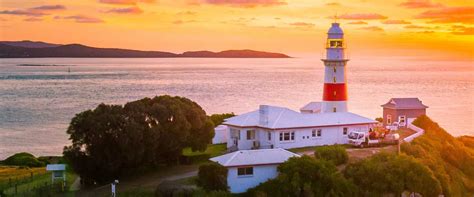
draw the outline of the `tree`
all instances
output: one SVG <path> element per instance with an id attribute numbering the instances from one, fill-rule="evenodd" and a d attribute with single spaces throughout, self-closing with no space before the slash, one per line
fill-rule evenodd
<path id="1" fill-rule="evenodd" d="M 383 118 L 382 117 L 378 117 L 376 118 L 375 119 L 375 120 L 381 123 L 383 123 Z"/>
<path id="2" fill-rule="evenodd" d="M 339 165 L 343 164 L 347 162 L 349 158 L 345 148 L 343 146 L 339 145 L 333 145 L 331 146 L 323 146 L 317 147 L 314 153 L 315 157 L 318 159 L 325 159 L 325 160 L 333 162 L 335 165 Z"/>
<path id="3" fill-rule="evenodd" d="M 344 178 L 337 170 L 336 166 L 331 162 L 324 160 L 320 160 L 307 156 L 300 157 L 293 157 L 278 167 L 279 174 L 277 178 L 266 182 L 251 190 L 249 193 L 254 194 L 270 196 L 293 196 L 297 197 L 302 196 L 354 196 L 357 190 L 357 188 L 349 181 Z"/>
<path id="4" fill-rule="evenodd" d="M 213 162 L 201 165 L 199 168 L 198 177 L 198 185 L 207 191 L 226 191 L 228 190 L 227 179 L 228 169 L 223 166 L 217 163 Z"/>
<path id="5" fill-rule="evenodd" d="M 216 114 L 212 114 L 210 117 L 210 118 L 214 124 L 216 126 L 217 126 L 223 123 L 225 119 L 230 118 L 235 116 L 236 115 L 232 112 L 230 113 Z"/>
<path id="6" fill-rule="evenodd" d="M 180 97 L 160 96 L 152 99 L 146 98 L 128 103 L 124 106 L 100 104 L 95 110 L 88 110 L 78 114 L 73 118 L 67 131 L 72 141 L 72 145 L 65 147 L 63 153 L 65 158 L 71 163 L 72 167 L 81 177 L 87 183 L 97 182 L 102 183 L 112 180 L 141 167 L 154 166 L 163 163 L 170 163 L 176 161 L 181 154 L 183 148 L 189 146 L 196 150 L 205 150 L 208 141 L 213 138 L 213 124 L 199 105 L 188 99 Z"/>
<path id="7" fill-rule="evenodd" d="M 348 165 L 344 171 L 345 178 L 351 179 L 361 190 L 363 196 L 381 196 L 385 194 L 394 194 L 398 196 L 405 191 L 415 192 L 425 196 L 436 196 L 441 194 L 441 187 L 439 181 L 434 176 L 433 172 L 422 164 L 416 161 L 414 158 L 404 155 L 399 156 L 394 154 L 384 153 L 380 153 L 367 159 Z"/>

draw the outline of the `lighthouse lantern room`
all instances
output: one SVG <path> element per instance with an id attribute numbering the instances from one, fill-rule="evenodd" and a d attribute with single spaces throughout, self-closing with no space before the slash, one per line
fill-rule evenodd
<path id="1" fill-rule="evenodd" d="M 344 51 L 345 47 L 344 36 L 343 32 L 338 23 L 332 23 L 332 25 L 327 34 L 328 34 L 327 42 L 326 47 L 326 59 L 321 59 L 324 63 L 325 69 L 325 73 L 323 93 L 323 101 L 321 107 L 321 113 L 336 112 L 347 112 L 347 100 L 346 71 L 346 64 L 349 59 L 345 59 L 345 55 Z"/>

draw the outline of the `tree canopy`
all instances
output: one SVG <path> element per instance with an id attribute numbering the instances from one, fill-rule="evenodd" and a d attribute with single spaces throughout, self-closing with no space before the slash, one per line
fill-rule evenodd
<path id="1" fill-rule="evenodd" d="M 321 146 L 316 148 L 314 155 L 317 159 L 324 159 L 332 162 L 336 165 L 340 165 L 346 163 L 347 163 L 348 159 L 349 159 L 348 155 L 344 146 L 340 145 L 333 145 L 329 146 Z"/>
<path id="2" fill-rule="evenodd" d="M 224 113 L 222 114 L 212 114 L 210 117 L 210 118 L 213 122 L 215 126 L 217 126 L 223 123 L 225 119 L 230 118 L 235 116 L 235 114 L 233 113 Z"/>
<path id="3" fill-rule="evenodd" d="M 228 189 L 227 178 L 228 172 L 227 168 L 215 162 L 210 162 L 212 163 L 207 163 L 202 165 L 199 167 L 198 178 L 198 185 L 207 191 L 227 191 Z"/>
<path id="4" fill-rule="evenodd" d="M 181 154 L 184 147 L 190 147 L 194 150 L 205 150 L 207 144 L 214 135 L 213 124 L 204 111 L 198 104 L 186 98 L 180 97 L 172 97 L 167 95 L 151 98 L 146 98 L 128 103 L 123 106 L 100 104 L 97 108 L 79 113 L 72 120 L 67 131 L 73 144 L 64 148 L 64 157 L 71 163 L 72 167 L 86 183 L 96 182 L 101 183 L 112 180 L 126 173 L 145 166 L 153 166 L 163 163 L 175 162 Z"/>

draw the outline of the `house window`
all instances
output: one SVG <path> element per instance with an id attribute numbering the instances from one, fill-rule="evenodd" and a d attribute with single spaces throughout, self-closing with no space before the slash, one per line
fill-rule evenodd
<path id="1" fill-rule="evenodd" d="M 337 111 L 336 107 L 333 107 L 333 112 L 336 112 Z"/>
<path id="2" fill-rule="evenodd" d="M 391 125 L 392 121 L 392 119 L 391 115 L 387 115 L 387 124 L 390 125 Z"/>
<path id="3" fill-rule="evenodd" d="M 399 116 L 399 122 L 400 124 L 404 124 L 405 122 L 406 116 Z"/>
<path id="4" fill-rule="evenodd" d="M 345 127 L 343 129 L 343 135 L 347 135 L 348 133 L 348 129 L 349 128 Z"/>
<path id="5" fill-rule="evenodd" d="M 271 132 L 268 132 L 267 137 L 268 137 L 268 141 L 271 141 Z"/>
<path id="6" fill-rule="evenodd" d="M 247 140 L 254 140 L 255 138 L 255 130 L 247 130 Z"/>
<path id="7" fill-rule="evenodd" d="M 238 168 L 237 172 L 238 174 L 238 176 L 249 176 L 253 175 L 253 167 L 246 167 L 242 168 Z"/>
<path id="8" fill-rule="evenodd" d="M 280 136 L 279 137 L 280 141 L 293 141 L 295 136 L 294 137 L 295 133 L 296 132 L 280 132 Z"/>
<path id="9" fill-rule="evenodd" d="M 312 132 L 312 137 L 321 137 L 322 129 L 313 129 Z"/>

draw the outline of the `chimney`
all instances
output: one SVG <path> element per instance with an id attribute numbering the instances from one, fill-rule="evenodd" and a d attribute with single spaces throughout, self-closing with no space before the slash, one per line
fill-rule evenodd
<path id="1" fill-rule="evenodd" d="M 269 106 L 267 105 L 260 105 L 259 110 L 259 125 L 262 126 L 267 126 L 268 122 L 269 108 Z"/>

